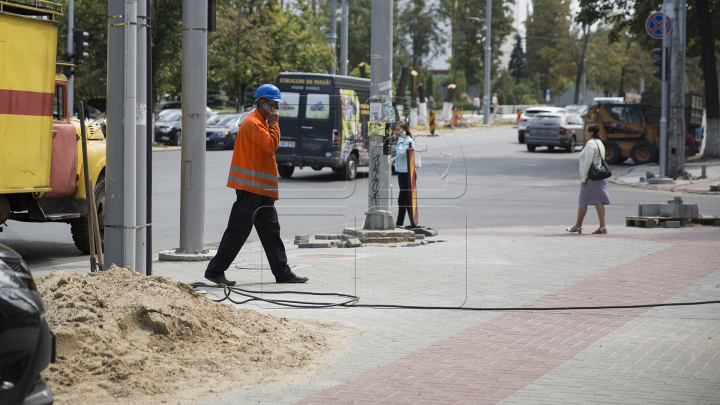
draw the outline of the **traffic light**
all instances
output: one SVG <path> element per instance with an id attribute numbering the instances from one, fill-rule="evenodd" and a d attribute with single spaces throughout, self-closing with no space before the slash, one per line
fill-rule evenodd
<path id="1" fill-rule="evenodd" d="M 653 74 L 654 76 L 659 78 L 665 82 L 669 77 L 670 69 L 670 64 L 668 48 L 654 48 L 652 52 L 653 54 L 653 65 L 658 66 L 659 71 L 654 71 Z M 662 70 L 663 63 L 663 59 L 665 59 L 665 65 L 666 69 L 664 76 Z M 659 57 L 655 59 L 656 55 Z"/>
<path id="2" fill-rule="evenodd" d="M 90 55 L 85 51 L 89 46 L 88 42 L 84 42 L 89 37 L 89 33 L 77 28 L 73 30 L 74 42 L 74 50 L 73 59 L 75 63 L 80 64 L 84 62 Z"/>

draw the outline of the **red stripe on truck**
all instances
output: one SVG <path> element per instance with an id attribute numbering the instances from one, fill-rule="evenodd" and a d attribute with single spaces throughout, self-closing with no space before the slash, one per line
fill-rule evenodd
<path id="1" fill-rule="evenodd" d="M 10 90 L 0 89 L 0 114 L 39 116 L 53 116 L 54 98 L 54 93 L 46 93 L 27 91 Z"/>

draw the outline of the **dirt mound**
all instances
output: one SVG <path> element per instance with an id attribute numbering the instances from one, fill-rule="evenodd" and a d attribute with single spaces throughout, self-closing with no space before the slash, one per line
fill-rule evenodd
<path id="1" fill-rule="evenodd" d="M 183 283 L 159 276 L 142 276 L 128 269 L 114 266 L 107 271 L 86 276 L 66 271 L 57 271 L 35 281 L 47 307 L 47 318 L 52 330 L 57 334 L 57 363 L 51 364 L 43 374 L 49 380 L 58 404 L 93 404 L 106 403 L 141 404 L 171 402 L 193 403 L 193 398 L 205 398 L 208 394 L 261 384 L 280 382 L 284 384 L 304 381 L 316 372 L 321 362 L 333 352 L 343 349 L 348 338 L 356 330 L 340 325 L 277 317 L 213 302 Z"/>

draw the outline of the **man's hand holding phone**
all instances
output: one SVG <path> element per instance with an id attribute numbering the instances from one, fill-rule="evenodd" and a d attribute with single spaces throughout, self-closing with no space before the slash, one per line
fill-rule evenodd
<path id="1" fill-rule="evenodd" d="M 279 116 L 277 108 L 275 108 L 271 106 L 266 102 L 262 104 L 262 106 L 265 110 L 267 114 L 267 118 L 268 122 L 269 125 L 273 125 L 277 124 L 279 120 Z"/>

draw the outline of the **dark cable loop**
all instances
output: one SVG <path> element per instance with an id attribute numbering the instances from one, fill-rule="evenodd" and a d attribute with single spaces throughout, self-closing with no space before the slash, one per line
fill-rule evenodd
<path id="1" fill-rule="evenodd" d="M 208 298 L 213 301 L 220 302 L 227 300 L 238 305 L 247 303 L 255 300 L 286 307 L 315 309 L 337 307 L 351 308 L 355 307 L 385 309 L 410 309 L 443 310 L 486 311 L 543 311 L 578 310 L 626 309 L 679 306 L 692 306 L 699 305 L 720 304 L 720 300 L 692 302 L 682 302 L 624 305 L 614 305 L 562 307 L 457 307 L 431 306 L 419 306 L 384 304 L 359 304 L 359 297 L 347 294 L 335 293 L 321 293 L 298 291 L 259 291 L 247 290 L 236 287 L 223 286 L 225 297 L 217 300 Z M 253 294 L 291 294 L 317 296 L 330 296 L 348 299 L 337 303 L 302 301 L 286 300 L 276 300 L 259 297 Z M 215 287 L 201 282 L 197 282 L 190 285 L 196 289 L 202 287 Z M 236 301 L 231 298 L 232 293 L 249 298 L 243 301 Z"/>

